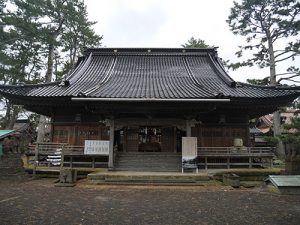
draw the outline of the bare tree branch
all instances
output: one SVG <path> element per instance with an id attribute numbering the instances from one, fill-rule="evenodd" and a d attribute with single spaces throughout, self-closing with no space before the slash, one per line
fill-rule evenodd
<path id="1" fill-rule="evenodd" d="M 283 61 L 296 56 L 298 54 L 296 53 L 295 53 L 291 55 L 281 59 L 277 60 L 275 60 L 275 63 Z"/>

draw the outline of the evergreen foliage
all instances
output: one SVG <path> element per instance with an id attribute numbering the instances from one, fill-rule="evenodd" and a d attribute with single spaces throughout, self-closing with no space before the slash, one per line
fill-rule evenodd
<path id="1" fill-rule="evenodd" d="M 61 77 L 71 72 L 75 65 L 78 56 L 81 54 L 85 47 L 100 47 L 102 36 L 95 33 L 92 27 L 96 22 L 89 21 L 84 0 L 13 0 L 0 0 L 0 80 L 5 84 L 30 83 L 48 82 L 53 81 L 53 67 L 55 79 L 61 79 Z M 2 121 L 12 120 L 9 115 L 13 114 L 13 108 L 8 101 L 6 108 L 7 112 Z M 1 127 L 8 127 L 6 121 Z"/>
<path id="2" fill-rule="evenodd" d="M 252 52 L 252 57 L 242 62 L 234 63 L 230 65 L 232 69 L 236 69 L 242 66 L 250 66 L 257 65 L 262 68 L 266 67 L 270 67 L 270 78 L 269 82 L 271 85 L 275 85 L 283 80 L 298 81 L 294 78 L 300 76 L 299 69 L 294 66 L 289 67 L 285 73 L 279 74 L 276 73 L 276 67 L 279 63 L 290 59 L 294 60 L 300 53 L 299 49 L 300 45 L 299 33 L 300 29 L 300 2 L 297 0 L 286 0 L 282 1 L 274 0 L 243 0 L 241 3 L 235 2 L 227 21 L 233 34 L 241 35 L 246 37 L 247 45 L 241 46 L 236 55 L 241 58 L 246 50 Z M 282 47 L 277 43 L 285 43 L 285 47 Z"/>
<path id="3" fill-rule="evenodd" d="M 197 38 L 199 39 L 195 39 L 194 37 L 191 37 L 186 43 L 181 46 L 184 48 L 209 48 L 213 46 L 209 46 L 208 44 L 206 44 L 204 40 Z"/>
<path id="4" fill-rule="evenodd" d="M 291 123 L 292 124 L 285 124 L 284 127 L 287 130 L 291 132 L 284 134 L 283 133 L 280 137 L 280 138 L 283 142 L 284 143 L 288 145 L 286 148 L 287 158 L 295 158 L 296 156 L 300 156 L 300 118 L 298 117 L 292 118 Z"/>

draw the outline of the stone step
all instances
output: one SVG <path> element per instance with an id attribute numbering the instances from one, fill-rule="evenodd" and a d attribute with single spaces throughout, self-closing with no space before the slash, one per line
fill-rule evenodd
<path id="1" fill-rule="evenodd" d="M 117 155 L 118 158 L 181 158 L 181 156 L 173 155 Z"/>
<path id="2" fill-rule="evenodd" d="M 116 158 L 120 159 L 124 159 L 125 160 L 130 159 L 134 160 L 132 159 L 140 160 L 138 159 L 153 160 L 179 160 L 182 158 L 180 157 L 145 157 L 147 156 L 139 157 L 125 157 L 121 156 L 120 158 L 119 156 Z"/>
<path id="3" fill-rule="evenodd" d="M 124 162 L 138 162 L 136 163 L 145 162 L 152 162 L 165 163 L 169 163 L 167 162 L 174 163 L 179 163 L 177 162 L 181 163 L 183 161 L 179 160 L 165 160 L 167 159 L 162 160 L 158 159 L 159 160 L 154 160 L 150 159 L 152 160 L 142 159 L 125 159 L 127 160 L 121 159 L 119 160 L 118 158 L 117 161 Z"/>
<path id="4" fill-rule="evenodd" d="M 125 168 L 132 169 L 136 168 L 137 170 L 142 171 L 144 169 L 156 169 L 154 168 L 161 169 L 181 169 L 181 167 L 179 166 L 173 165 L 169 166 L 163 165 L 118 165 L 117 164 L 116 169 Z"/>
<path id="5" fill-rule="evenodd" d="M 167 164 L 172 165 L 170 164 L 177 165 L 181 165 L 181 161 L 155 161 L 139 160 L 129 160 L 123 161 L 125 160 L 120 160 L 116 162 L 118 163 L 116 164 L 138 164 L 136 165 L 143 164 Z"/>
<path id="6" fill-rule="evenodd" d="M 185 183 L 196 183 L 196 181 L 195 180 L 187 179 L 123 179 L 113 179 L 107 178 L 109 179 L 105 179 L 105 183 L 174 183 L 178 184 Z"/>
<path id="7" fill-rule="evenodd" d="M 160 168 L 162 169 L 167 168 L 165 169 L 170 168 L 181 168 L 181 165 L 179 164 L 159 164 L 155 163 L 151 164 L 142 164 L 128 163 L 124 163 L 122 164 L 118 163 L 114 166 L 117 168 L 137 168 L 141 170 L 144 168 Z"/>
<path id="8" fill-rule="evenodd" d="M 117 167 L 125 167 L 123 166 L 132 167 L 141 167 L 139 168 L 148 167 L 156 167 L 175 168 L 181 168 L 181 162 L 175 162 L 177 163 L 171 162 L 132 162 L 129 161 L 125 162 L 118 162 L 114 165 Z"/>
<path id="9" fill-rule="evenodd" d="M 126 172 L 124 171 L 140 172 L 180 172 L 181 170 L 181 169 L 165 168 L 128 168 L 125 167 L 121 168 L 115 168 L 114 171 L 122 171 Z"/>
<path id="10" fill-rule="evenodd" d="M 119 156 L 118 154 L 117 158 L 120 159 L 168 159 L 166 160 L 173 159 L 181 159 L 181 157 L 175 156 Z"/>
<path id="11" fill-rule="evenodd" d="M 130 153 L 118 153 L 116 162 L 115 166 L 115 170 L 124 171 L 144 171 L 167 172 L 172 172 L 177 171 L 175 172 L 181 171 L 181 154 L 173 153 L 166 152 L 166 153 L 161 152 L 157 153 L 148 153 L 132 152 Z"/>
<path id="12" fill-rule="evenodd" d="M 107 173 L 99 172 L 95 172 L 88 175 L 88 179 L 90 183 L 97 184 L 116 184 L 121 185 L 119 184 L 130 185 L 147 185 L 151 184 L 156 185 L 202 185 L 209 184 L 210 180 L 208 174 L 204 173 L 194 174 L 196 173 L 188 174 L 183 174 L 179 172 L 175 173 L 173 172 L 165 173 L 161 173 L 150 171 L 152 172 L 105 172 Z"/>

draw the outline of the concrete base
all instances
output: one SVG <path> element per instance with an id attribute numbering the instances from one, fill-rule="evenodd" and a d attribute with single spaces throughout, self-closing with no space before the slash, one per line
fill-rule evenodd
<path id="1" fill-rule="evenodd" d="M 96 172 L 88 174 L 88 179 L 90 183 L 97 184 L 181 184 L 189 184 L 200 185 L 204 182 L 209 182 L 210 179 L 207 173 L 191 174 L 174 173 L 168 172 L 169 173 L 159 172 L 105 172 L 107 173 L 100 172 Z"/>

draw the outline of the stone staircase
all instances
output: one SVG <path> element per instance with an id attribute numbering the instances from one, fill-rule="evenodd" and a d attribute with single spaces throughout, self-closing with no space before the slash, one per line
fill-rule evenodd
<path id="1" fill-rule="evenodd" d="M 118 153 L 115 164 L 115 171 L 133 171 L 154 172 L 181 172 L 181 153 L 157 152 L 127 152 L 125 153 Z"/>

